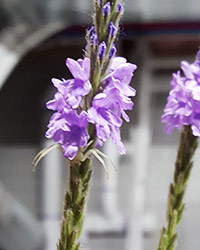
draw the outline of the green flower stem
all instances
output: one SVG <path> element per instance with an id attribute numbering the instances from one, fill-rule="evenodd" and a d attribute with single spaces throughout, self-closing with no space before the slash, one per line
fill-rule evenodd
<path id="1" fill-rule="evenodd" d="M 101 16 L 100 16 L 102 9 L 102 5 L 101 7 L 99 1 L 95 0 L 94 3 L 94 23 L 95 29 L 98 35 L 99 33 L 100 24 L 100 20 Z"/>
<path id="2" fill-rule="evenodd" d="M 94 74 L 93 83 L 93 96 L 95 95 L 97 90 L 99 86 L 101 73 L 101 64 L 99 60 L 97 58 L 97 62 L 96 69 Z"/>
<path id="3" fill-rule="evenodd" d="M 193 164 L 192 159 L 194 154 L 197 147 L 197 137 L 193 136 L 190 126 L 184 126 L 184 127 L 181 133 L 178 153 L 175 165 L 174 177 L 169 189 L 168 201 L 167 218 L 167 227 L 162 229 L 161 235 L 159 243 L 157 250 L 174 250 L 177 237 L 176 228 L 179 223 L 180 223 L 184 209 L 184 205 L 183 200 L 188 180 L 190 176 L 191 171 Z"/>
<path id="4" fill-rule="evenodd" d="M 111 17 L 113 17 L 115 12 L 116 7 L 118 3 L 118 0 L 114 0 L 112 6 L 111 13 Z"/>
<path id="5" fill-rule="evenodd" d="M 82 230 L 83 220 L 84 209 L 88 192 L 89 182 L 91 178 L 90 162 L 89 158 L 83 162 L 79 163 L 75 163 L 71 162 L 70 167 L 69 188 L 65 195 L 63 213 L 63 217 L 61 227 L 61 232 L 60 239 L 57 245 L 57 250 L 80 250 L 80 244 L 78 240 L 81 235 Z"/>

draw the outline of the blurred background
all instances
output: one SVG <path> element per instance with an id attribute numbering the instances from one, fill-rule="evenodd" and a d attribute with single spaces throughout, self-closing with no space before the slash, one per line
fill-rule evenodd
<path id="1" fill-rule="evenodd" d="M 44 135 L 51 112 L 46 109 L 45 104 L 56 93 L 50 82 L 51 77 L 64 78 L 71 77 L 65 65 L 66 57 L 78 58 L 82 56 L 85 45 L 85 29 L 91 26 L 93 1 L 85 0 L 0 0 L 0 7 L 0 137 L 0 250 L 54 250 L 59 234 L 63 195 L 67 184 L 67 164 L 60 152 L 55 151 L 43 159 L 39 165 L 36 173 L 32 173 L 31 162 L 38 151 L 52 143 L 46 140 Z M 165 224 L 165 216 L 168 187 L 172 177 L 178 139 L 177 131 L 169 136 L 165 135 L 160 120 L 170 86 L 171 73 L 177 71 L 181 60 L 193 61 L 200 44 L 200 2 L 196 0 L 167 0 L 125 0 L 125 14 L 123 18 L 117 43 L 118 55 L 126 57 L 129 61 L 138 65 L 132 84 L 137 91 L 134 110 L 130 112 L 131 122 L 123 126 L 122 135 L 128 154 L 120 158 L 110 140 L 102 150 L 112 158 L 118 168 L 117 174 L 110 166 L 108 180 L 102 166 L 93 160 L 93 177 L 86 212 L 84 233 L 82 239 L 83 249 L 108 250 L 145 250 L 156 249 L 161 226 Z M 200 183 L 200 168 L 199 164 L 200 154 L 199 149 L 196 155 L 195 164 L 186 195 L 186 208 L 182 223 L 179 227 L 179 237 L 177 250 L 199 250 L 200 246 L 199 232 L 200 228 L 200 197 L 199 193 Z"/>

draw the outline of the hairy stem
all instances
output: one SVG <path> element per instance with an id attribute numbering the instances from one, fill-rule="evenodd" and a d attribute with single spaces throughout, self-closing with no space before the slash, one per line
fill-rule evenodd
<path id="1" fill-rule="evenodd" d="M 184 205 L 183 200 L 188 181 L 191 171 L 193 164 L 192 160 L 194 154 L 197 147 L 197 137 L 193 136 L 190 126 L 184 126 L 183 130 L 182 130 L 180 138 L 180 142 L 175 166 L 174 174 L 173 183 L 170 184 L 168 199 L 167 218 L 167 226 L 163 228 L 161 234 L 159 244 L 157 250 L 174 250 L 177 237 L 176 227 L 181 220 L 184 209 Z"/>
<path id="2" fill-rule="evenodd" d="M 70 164 L 69 188 L 65 195 L 63 213 L 63 217 L 61 227 L 61 232 L 59 241 L 57 245 L 57 250 L 80 250 L 80 244 L 78 240 L 81 235 L 82 230 L 83 220 L 84 209 L 88 192 L 89 182 L 91 178 L 90 162 L 89 158 L 83 162 L 74 164 Z"/>

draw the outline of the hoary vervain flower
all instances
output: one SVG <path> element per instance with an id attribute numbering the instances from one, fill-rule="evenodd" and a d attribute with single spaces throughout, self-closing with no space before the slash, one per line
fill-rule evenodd
<path id="1" fill-rule="evenodd" d="M 116 19 L 123 10 L 122 4 L 113 1 L 101 2 L 95 1 L 95 25 L 90 28 L 87 33 L 87 50 L 84 59 L 75 60 L 68 58 L 66 64 L 74 79 L 65 80 L 65 79 L 60 80 L 53 78 L 52 83 L 58 89 L 53 100 L 47 102 L 47 108 L 57 112 L 51 118 L 48 126 L 47 137 L 51 138 L 62 146 L 65 158 L 73 160 L 80 148 L 85 147 L 89 141 L 96 141 L 96 146 L 101 146 L 110 136 L 115 144 L 117 144 L 119 152 L 125 154 L 125 147 L 121 141 L 120 130 L 122 123 L 122 118 L 129 122 L 129 118 L 125 111 L 132 109 L 133 105 L 131 97 L 135 96 L 136 92 L 133 88 L 129 86 L 134 72 L 137 67 L 134 64 L 128 63 L 126 59 L 122 57 L 116 57 L 116 48 L 114 42 L 120 21 Z M 84 118 L 86 122 L 73 124 L 71 119 L 69 122 L 70 116 L 80 120 Z M 106 17 L 106 23 L 100 21 Z M 96 132 L 96 140 L 94 137 L 94 127 Z M 77 136 L 73 135 L 73 131 L 77 131 Z M 93 124 L 93 129 L 88 125 L 88 123 Z M 73 138 L 70 140 L 70 133 Z"/>
<path id="2" fill-rule="evenodd" d="M 121 57 L 115 57 L 111 65 L 109 74 L 102 80 L 103 92 L 94 96 L 92 103 L 92 107 L 85 111 L 81 111 L 85 113 L 79 119 L 87 119 L 88 122 L 95 124 L 96 129 L 97 143 L 98 146 L 102 146 L 105 141 L 110 137 L 117 146 L 120 153 L 125 154 L 125 148 L 121 140 L 120 132 L 119 128 L 122 126 L 121 114 L 126 121 L 129 121 L 129 116 L 123 111 L 132 109 L 133 103 L 130 98 L 131 96 L 135 96 L 136 92 L 133 88 L 129 86 L 133 73 L 136 68 L 136 65 L 128 63 L 126 59 Z M 84 126 L 77 128 L 77 132 L 77 136 L 73 136 L 72 132 L 76 131 L 75 128 L 69 129 L 68 120 L 72 115 L 75 119 L 78 114 L 74 115 L 77 109 L 84 110 L 83 97 L 87 95 L 91 89 L 91 85 L 89 81 L 90 69 L 90 61 L 88 57 L 83 60 L 79 60 L 77 62 L 71 59 L 67 59 L 67 65 L 75 79 L 65 80 L 51 79 L 58 91 L 55 95 L 55 98 L 47 103 L 48 108 L 58 112 L 54 114 L 50 120 L 48 127 L 49 128 L 46 134 L 47 138 L 53 138 L 55 142 L 60 143 L 63 149 L 64 155 L 67 158 L 71 160 L 75 157 L 79 147 L 84 147 L 87 143 L 89 136 L 86 132 L 87 123 L 82 122 Z M 99 57 L 102 59 L 104 52 L 103 52 L 105 45 L 100 44 L 100 53 Z M 73 138 L 74 139 L 70 140 L 70 133 Z"/>
<path id="3" fill-rule="evenodd" d="M 171 90 L 169 94 L 162 118 L 162 122 L 167 124 L 165 128 L 166 133 L 171 133 L 174 128 L 181 129 L 183 125 L 190 125 L 194 136 L 200 136 L 200 63 L 199 65 L 200 57 L 200 52 L 198 52 L 196 61 L 190 65 L 188 62 L 184 61 L 181 62 L 181 69 L 183 73 L 182 75 L 180 71 L 173 75 L 171 82 Z"/>

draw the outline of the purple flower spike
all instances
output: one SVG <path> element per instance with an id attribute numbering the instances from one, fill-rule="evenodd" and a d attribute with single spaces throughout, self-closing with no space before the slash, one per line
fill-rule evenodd
<path id="1" fill-rule="evenodd" d="M 102 61 L 105 55 L 106 49 L 107 47 L 105 42 L 104 41 L 99 45 L 98 56 L 100 60 L 101 61 Z"/>
<path id="2" fill-rule="evenodd" d="M 109 37 L 113 38 L 115 34 L 116 30 L 116 28 L 113 23 L 114 22 L 110 22 L 109 25 L 108 29 L 108 33 Z"/>
<path id="3" fill-rule="evenodd" d="M 107 2 L 103 7 L 103 14 L 105 17 L 109 15 L 110 13 L 111 7 L 110 2 Z"/>
<path id="4" fill-rule="evenodd" d="M 48 131 L 46 133 L 46 137 L 49 138 L 53 138 L 53 139 L 56 143 L 60 143 L 63 149 L 64 156 L 70 160 L 74 159 L 79 149 L 79 147 L 83 147 L 86 146 L 89 136 L 86 129 L 88 124 L 87 119 L 87 114 L 83 111 L 79 116 L 74 110 L 70 110 L 70 111 L 65 110 L 65 112 L 61 113 L 60 112 L 54 113 L 50 120 L 48 127 Z"/>
<path id="5" fill-rule="evenodd" d="M 165 132 L 169 134 L 173 131 L 174 128 L 181 129 L 183 125 L 190 125 L 192 129 L 194 136 L 200 136 L 200 65 L 198 59 L 200 55 L 198 51 L 197 55 L 197 59 L 194 63 L 190 64 L 185 61 L 181 62 L 181 68 L 183 72 L 183 77 L 178 70 L 177 74 L 173 74 L 171 85 L 172 88 L 169 94 L 162 118 L 162 122 L 166 123 Z"/>

